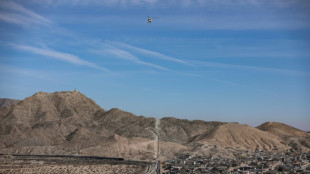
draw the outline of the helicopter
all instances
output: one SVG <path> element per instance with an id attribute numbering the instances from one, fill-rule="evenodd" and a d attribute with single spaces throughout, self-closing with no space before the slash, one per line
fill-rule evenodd
<path id="1" fill-rule="evenodd" d="M 147 22 L 150 23 L 152 23 L 152 18 L 159 18 L 157 17 L 153 17 L 147 16 L 148 18 Z"/>

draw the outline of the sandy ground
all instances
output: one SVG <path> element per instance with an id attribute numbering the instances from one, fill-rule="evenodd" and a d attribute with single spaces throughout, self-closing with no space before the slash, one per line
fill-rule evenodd
<path id="1" fill-rule="evenodd" d="M 29 165 L 25 166 L 11 165 L 7 166 L 3 165 L 0 166 L 1 167 L 0 172 L 2 174 L 56 174 L 93 174 L 97 173 L 112 174 L 127 174 L 131 173 L 133 174 L 140 173 L 144 173 L 145 170 L 142 167 L 134 165 L 60 165 L 56 164 L 54 165 Z"/>
<path id="2" fill-rule="evenodd" d="M 143 174 L 147 170 L 147 166 L 143 165 L 139 165 L 117 164 L 83 164 L 79 162 L 75 164 L 63 163 L 59 162 L 47 163 L 43 161 L 33 160 L 23 160 L 11 158 L 0 158 L 0 174 L 58 174 L 94 174 L 98 173 L 111 174 Z"/>

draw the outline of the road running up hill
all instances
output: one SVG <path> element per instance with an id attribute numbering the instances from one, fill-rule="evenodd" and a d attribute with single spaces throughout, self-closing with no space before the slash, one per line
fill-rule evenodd
<path id="1" fill-rule="evenodd" d="M 160 120 L 158 119 L 156 119 L 155 126 L 155 132 L 154 147 L 154 158 L 157 159 L 158 159 L 159 155 L 159 134 L 160 136 L 159 130 Z"/>
<path id="2" fill-rule="evenodd" d="M 160 174 L 160 161 L 158 159 L 160 154 L 159 143 L 160 127 L 159 129 L 160 124 L 160 120 L 158 119 L 155 120 L 155 124 L 154 128 L 155 128 L 153 133 L 154 135 L 154 156 L 153 163 L 154 161 L 153 165 L 150 166 L 150 168 L 148 168 L 146 173 L 149 174 Z"/>

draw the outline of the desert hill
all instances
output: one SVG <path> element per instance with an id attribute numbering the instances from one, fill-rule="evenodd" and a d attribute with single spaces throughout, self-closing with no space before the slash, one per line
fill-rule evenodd
<path id="1" fill-rule="evenodd" d="M 284 149 L 289 148 L 290 143 L 283 143 L 283 137 L 273 133 L 248 126 L 235 123 L 213 122 L 207 122 L 199 120 L 190 121 L 167 117 L 159 120 L 142 116 L 137 116 L 131 113 L 115 108 L 107 111 L 99 106 L 91 99 L 76 90 L 70 91 L 50 93 L 40 92 L 23 100 L 15 105 L 8 106 L 0 109 L 0 153 L 43 154 L 68 154 L 91 155 L 98 155 L 114 157 L 122 157 L 130 159 L 145 159 L 150 160 L 156 158 L 160 155 L 163 158 L 169 158 L 178 153 L 196 153 L 200 152 L 205 153 L 208 148 L 200 149 L 209 145 L 215 145 L 223 149 L 227 147 L 234 148 L 239 148 L 254 149 L 258 147 L 268 150 L 275 148 Z M 223 150 L 217 150 L 217 152 L 223 153 Z"/>
<path id="2" fill-rule="evenodd" d="M 144 138 L 153 139 L 153 134 L 155 122 L 155 118 L 147 118 L 143 116 L 137 116 L 131 113 L 123 111 L 117 108 L 113 108 L 113 109 L 103 113 L 96 118 L 97 120 L 100 124 L 100 126 L 104 127 L 114 133 L 127 138 L 136 137 L 140 137 Z"/>
<path id="3" fill-rule="evenodd" d="M 282 123 L 276 122 L 266 122 L 257 127 L 257 128 L 263 131 L 265 131 L 281 137 L 294 136 L 304 136 L 306 137 L 310 135 L 309 133 L 303 131 L 288 125 Z"/>
<path id="4" fill-rule="evenodd" d="M 288 125 L 282 123 L 276 122 L 267 122 L 257 127 L 257 128 L 261 130 L 272 134 L 282 138 L 282 140 L 284 143 L 285 144 L 295 148 L 299 147 L 304 149 L 305 147 L 306 149 L 310 148 L 310 133 L 303 131 Z"/>
<path id="5" fill-rule="evenodd" d="M 212 133 L 199 137 L 203 142 L 207 142 L 210 144 L 214 144 L 223 147 L 235 147 L 247 149 L 255 150 L 257 147 L 261 149 L 272 150 L 276 148 L 284 149 L 288 147 L 281 143 L 281 138 L 271 134 L 252 127 L 246 125 L 242 125 L 234 123 L 230 123 L 228 124 L 222 125 L 216 128 Z"/>
<path id="6" fill-rule="evenodd" d="M 19 100 L 4 98 L 0 98 L 0 108 L 5 107 L 12 105 L 14 105 L 18 103 L 19 102 L 21 101 Z"/>
<path id="7" fill-rule="evenodd" d="M 160 139 L 164 141 L 169 141 L 178 143 L 182 144 L 186 144 L 192 141 L 195 137 L 200 135 L 203 134 L 207 134 L 217 127 L 227 123 L 221 122 L 207 122 L 199 120 L 189 121 L 189 120 L 173 118 L 174 117 L 165 117 L 160 120 Z"/>
<path id="8" fill-rule="evenodd" d="M 38 151 L 38 153 L 44 149 L 54 148 L 60 146 L 66 147 L 68 149 L 57 148 L 62 151 L 66 151 L 70 153 L 78 148 L 71 140 L 74 140 L 74 137 L 80 137 L 81 144 L 80 142 L 78 146 L 85 146 L 83 143 L 91 145 L 97 143 L 99 140 L 111 135 L 111 133 L 103 129 L 94 129 L 97 125 L 97 123 L 93 121 L 93 115 L 100 112 L 104 112 L 94 101 L 88 98 L 79 92 L 75 91 L 76 92 L 57 92 L 52 94 L 39 92 L 32 96 L 27 98 L 16 105 L 0 109 L 1 124 L 0 122 L 0 133 L 1 137 L 0 144 L 2 147 L 11 148 L 6 150 L 13 150 L 17 151 L 22 149 L 28 151 Z M 35 147 L 39 147 L 32 150 Z"/>
<path id="9" fill-rule="evenodd" d="M 154 157 L 154 132 L 155 118 L 138 117 L 130 113 L 115 108 L 107 111 L 99 107 L 94 101 L 77 91 L 67 91 L 63 92 L 47 93 L 41 92 L 29 97 L 15 105 L 0 109 L 0 153 L 53 154 L 70 154 L 101 155 L 106 156 L 145 159 L 150 159 Z M 170 143 L 168 150 L 172 147 L 175 149 L 185 149 L 182 145 Z"/>

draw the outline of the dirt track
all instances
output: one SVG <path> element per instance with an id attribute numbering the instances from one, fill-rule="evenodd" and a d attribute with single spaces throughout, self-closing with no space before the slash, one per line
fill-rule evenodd
<path id="1" fill-rule="evenodd" d="M 154 159 L 157 159 L 159 156 L 159 134 L 160 136 L 159 130 L 160 120 L 158 119 L 156 119 L 155 126 L 155 131 L 154 146 Z"/>

